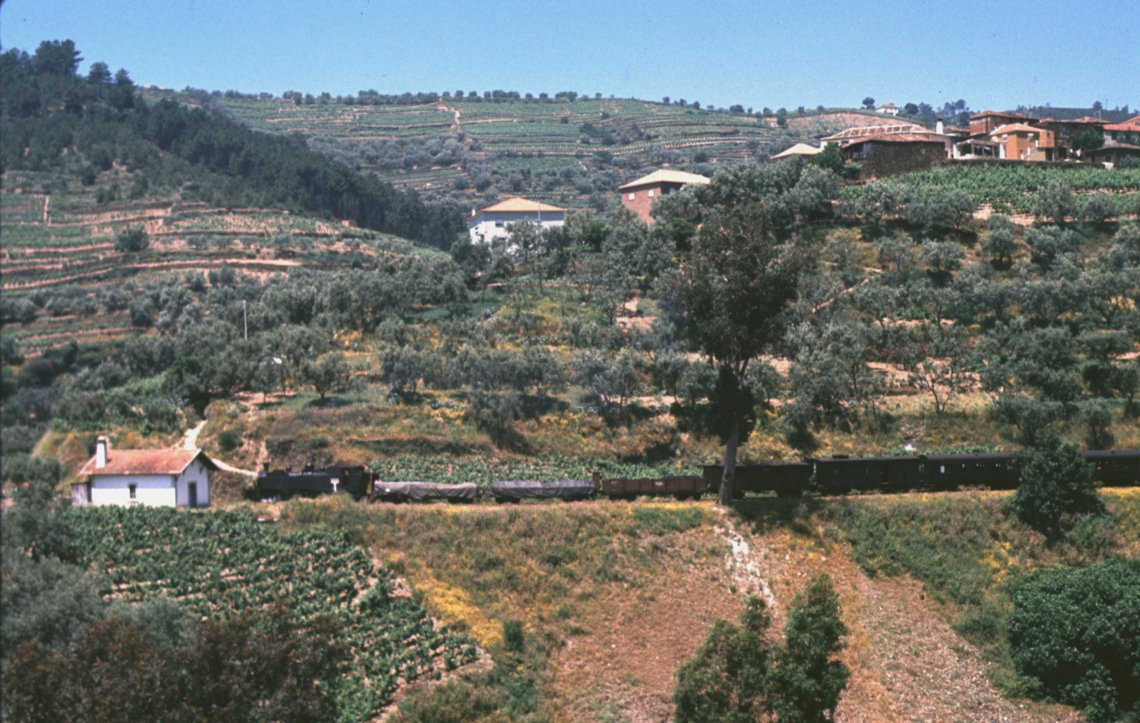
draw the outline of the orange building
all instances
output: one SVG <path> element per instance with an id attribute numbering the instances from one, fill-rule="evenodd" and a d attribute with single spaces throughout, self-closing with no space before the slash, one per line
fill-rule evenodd
<path id="1" fill-rule="evenodd" d="M 1053 161 L 1056 145 L 1053 131 L 1021 123 L 1001 125 L 989 134 L 990 139 L 998 145 L 998 157 L 1009 160 L 1032 161 Z"/>
<path id="2" fill-rule="evenodd" d="M 660 169 L 648 175 L 619 187 L 622 205 L 632 211 L 645 223 L 652 224 L 653 219 L 649 212 L 653 203 L 659 198 L 674 192 L 689 184 L 704 185 L 710 184 L 710 179 L 702 175 L 669 169 Z"/>

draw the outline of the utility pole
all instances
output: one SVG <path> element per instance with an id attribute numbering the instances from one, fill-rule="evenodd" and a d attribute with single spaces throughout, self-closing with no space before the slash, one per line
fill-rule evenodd
<path id="1" fill-rule="evenodd" d="M 248 341 L 248 334 L 247 311 L 247 301 L 243 299 L 242 301 L 243 307 L 243 339 Z"/>

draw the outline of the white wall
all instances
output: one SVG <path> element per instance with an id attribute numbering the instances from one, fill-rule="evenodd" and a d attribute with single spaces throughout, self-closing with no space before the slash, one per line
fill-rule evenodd
<path id="1" fill-rule="evenodd" d="M 469 222 L 469 233 L 473 243 L 488 243 L 499 238 L 505 239 L 509 237 L 508 225 L 522 221 L 528 221 L 544 230 L 548 228 L 559 227 L 564 224 L 565 216 L 564 212 L 543 212 L 539 222 L 539 214 L 535 212 L 497 212 L 488 214 L 480 213 Z"/>
<path id="2" fill-rule="evenodd" d="M 170 475 L 125 476 L 121 475 L 96 475 L 92 477 L 91 505 L 111 505 L 128 506 L 131 502 L 129 488 L 131 484 L 137 485 L 135 504 L 150 506 L 174 506 L 176 502 L 174 478 Z"/>
<path id="3" fill-rule="evenodd" d="M 176 504 L 180 507 L 189 506 L 189 483 L 197 483 L 197 506 L 202 507 L 210 505 L 210 494 L 207 470 L 199 460 L 194 460 L 176 481 Z"/>

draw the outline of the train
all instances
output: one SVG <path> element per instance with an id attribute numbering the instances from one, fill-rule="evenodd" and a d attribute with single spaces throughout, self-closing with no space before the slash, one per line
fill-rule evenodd
<path id="1" fill-rule="evenodd" d="M 901 456 L 810 458 L 798 463 L 744 464 L 736 466 L 734 495 L 773 493 L 779 496 L 798 496 L 808 493 L 835 495 L 865 492 L 948 491 L 970 488 L 1002 490 L 1016 489 L 1018 482 L 1015 453 L 966 453 Z M 1140 484 L 1140 450 L 1108 450 L 1104 451 L 1084 451 L 1079 454 L 1092 465 L 1094 480 L 1105 486 L 1124 486 Z M 716 488 L 723 474 L 723 465 L 703 466 L 703 479 L 710 488 Z"/>
<path id="2" fill-rule="evenodd" d="M 589 480 L 542 482 L 526 480 L 496 481 L 484 489 L 472 483 L 453 484 L 432 482 L 390 482 L 377 480 L 370 468 L 359 466 L 306 467 L 301 471 L 270 471 L 267 464 L 258 476 L 254 494 L 259 499 L 282 499 L 342 492 L 359 499 L 380 502 L 450 501 L 469 502 L 488 499 L 501 503 L 516 503 L 530 499 L 555 499 L 570 501 L 603 498 L 628 501 L 639 497 L 697 499 L 718 489 L 723 473 L 722 464 L 703 465 L 701 476 L 675 476 L 650 479 L 624 478 L 603 479 L 596 471 Z M 866 457 L 833 456 L 788 463 L 737 464 L 733 497 L 741 498 L 749 494 L 773 494 L 777 496 L 828 495 L 875 492 L 948 491 L 970 488 L 1006 490 L 1018 487 L 1014 453 L 972 453 Z M 1140 485 L 1140 449 L 1080 452 L 1093 468 L 1094 479 L 1103 486 Z"/>

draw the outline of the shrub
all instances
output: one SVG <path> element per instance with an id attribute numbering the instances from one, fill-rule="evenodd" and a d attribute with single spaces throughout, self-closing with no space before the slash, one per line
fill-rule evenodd
<path id="1" fill-rule="evenodd" d="M 1083 570 L 1059 569 L 1041 571 L 1029 576 L 1015 591 L 1008 629 L 1012 656 L 1019 672 L 1031 680 L 1031 691 L 1040 697 L 1078 707 L 1092 721 L 1132 719 L 1140 715 L 1140 561 L 1119 559 L 1098 563 Z"/>
<path id="2" fill-rule="evenodd" d="M 763 712 L 767 720 L 774 712 L 782 721 L 819 721 L 831 719 L 840 695 L 850 674 L 846 666 L 833 658 L 842 647 L 846 629 L 841 620 L 838 598 L 827 574 L 814 580 L 793 599 L 785 629 L 785 645 L 777 648 L 765 638 L 770 619 L 762 598 L 750 597 L 738 626 L 722 620 L 716 622 L 696 655 L 678 670 L 674 698 L 676 721 L 755 721 Z"/>
<path id="3" fill-rule="evenodd" d="M 721 620 L 715 623 L 694 658 L 684 663 L 677 672 L 677 685 L 674 691 L 675 719 L 679 723 L 690 721 L 719 721 L 743 723 L 756 720 L 767 705 L 767 677 L 772 653 L 764 635 L 771 621 L 762 598 L 749 598 L 740 626 Z"/>
<path id="4" fill-rule="evenodd" d="M 219 449 L 222 453 L 228 453 L 239 447 L 242 442 L 241 436 L 230 430 L 222 431 L 218 436 L 217 441 Z"/>
<path id="5" fill-rule="evenodd" d="M 140 227 L 136 228 L 131 228 L 121 231 L 116 235 L 114 245 L 115 250 L 124 253 L 134 253 L 144 251 L 149 245 L 149 238 L 144 228 Z"/>
<path id="6" fill-rule="evenodd" d="M 1106 508 L 1096 492 L 1092 466 L 1081 457 L 1074 445 L 1062 445 L 1058 436 L 1052 430 L 1037 435 L 1036 445 L 1018 455 L 1016 463 L 1020 485 L 1010 502 L 1010 509 L 1020 519 L 1052 540 L 1057 540 L 1083 516 L 1103 514 Z"/>

